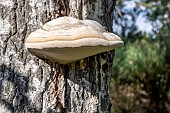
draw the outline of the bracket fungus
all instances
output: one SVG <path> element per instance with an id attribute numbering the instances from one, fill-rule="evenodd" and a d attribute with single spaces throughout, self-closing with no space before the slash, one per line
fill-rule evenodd
<path id="1" fill-rule="evenodd" d="M 25 43 L 27 50 L 34 55 L 38 56 L 36 57 L 44 58 L 51 61 L 58 62 L 61 64 L 66 64 L 72 62 L 100 53 L 111 50 L 122 45 L 123 45 L 123 41 L 116 35 L 112 33 L 106 31 L 98 22 L 91 20 L 81 20 L 71 17 L 62 17 L 55 19 L 46 23 L 42 28 L 37 30 L 33 32 L 26 38 Z"/>

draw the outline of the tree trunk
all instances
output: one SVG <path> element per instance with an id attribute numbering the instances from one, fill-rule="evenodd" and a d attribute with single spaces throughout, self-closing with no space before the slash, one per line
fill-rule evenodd
<path id="1" fill-rule="evenodd" d="M 24 43 L 25 38 L 33 31 L 41 27 L 41 23 L 43 24 L 55 18 L 62 16 L 72 16 L 81 19 L 92 19 L 97 21 L 107 28 L 110 32 L 112 29 L 112 15 L 115 1 L 111 0 L 12 0 L 0 0 L 0 71 L 0 113 L 54 113 L 61 112 L 65 113 L 69 112 L 74 113 L 86 113 L 101 112 L 105 113 L 110 112 L 111 105 L 109 98 L 109 86 L 111 75 L 111 68 L 114 55 L 114 50 L 86 58 L 80 61 L 74 62 L 67 65 L 63 65 L 40 59 L 30 54 L 26 49 Z"/>

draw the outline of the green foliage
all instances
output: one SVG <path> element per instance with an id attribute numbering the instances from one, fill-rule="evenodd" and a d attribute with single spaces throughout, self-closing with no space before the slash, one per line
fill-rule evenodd
<path id="1" fill-rule="evenodd" d="M 142 6 L 146 7 L 147 10 L 151 10 L 149 11 L 151 12 L 146 15 L 149 20 L 153 21 L 153 28 L 154 28 L 153 30 L 158 36 L 161 42 L 162 43 L 163 43 L 166 49 L 165 57 L 166 63 L 170 64 L 170 37 L 169 39 L 170 35 L 170 31 L 169 33 L 170 27 L 170 6 L 169 8 L 170 4 L 170 1 L 168 0 L 156 0 L 158 1 L 152 0 L 140 0 L 140 3 L 139 1 L 138 6 Z M 161 27 L 160 25 L 161 22 Z"/>
<path id="2" fill-rule="evenodd" d="M 157 40 L 155 40 L 148 38 L 143 38 L 145 39 L 137 40 L 132 43 L 128 42 L 125 46 L 121 48 L 116 50 L 116 54 L 115 59 L 113 65 L 113 74 L 115 79 L 122 82 L 122 81 L 127 82 L 133 82 L 137 80 L 135 79 L 143 76 L 150 75 L 161 74 L 162 72 L 166 67 L 164 59 L 164 51 L 160 46 Z"/>
<path id="3" fill-rule="evenodd" d="M 113 72 L 114 86 L 114 91 L 112 91 L 113 96 L 113 100 L 117 100 L 113 105 L 113 112 L 116 113 L 170 113 L 170 52 L 170 31 L 169 33 L 170 27 L 170 1 L 162 0 L 140 0 L 135 2 L 137 6 L 133 9 L 128 10 L 130 11 L 124 9 L 124 1 L 118 2 L 121 4 L 116 6 L 120 9 L 118 13 L 119 15 L 122 14 L 122 16 L 117 16 L 114 22 L 120 26 L 121 30 L 119 34 L 124 37 L 125 41 L 125 46 L 121 48 L 116 50 L 116 55 L 113 64 L 113 69 L 112 74 Z M 137 15 L 141 15 L 140 14 L 144 15 L 146 18 L 152 22 L 153 32 L 149 35 L 140 32 L 135 25 Z M 126 91 L 127 87 L 130 87 L 131 91 Z M 132 0 L 124 0 L 127 2 L 134 1 Z M 131 19 L 129 21 L 128 19 L 129 15 Z M 128 96 L 132 94 L 134 96 Z"/>
<path id="4" fill-rule="evenodd" d="M 117 49 L 115 59 L 113 63 L 113 72 L 112 70 L 114 80 L 116 81 L 116 84 L 122 85 L 129 84 L 129 87 L 131 84 L 135 84 L 135 87 L 133 85 L 132 89 L 136 89 L 136 86 L 140 86 L 140 88 L 137 88 L 135 95 L 139 98 L 135 100 L 138 101 L 144 99 L 150 100 L 149 101 L 147 105 L 149 104 L 151 106 L 145 106 L 144 102 L 145 109 L 147 109 L 147 113 L 160 113 L 158 112 L 166 113 L 165 104 L 169 101 L 170 97 L 168 97 L 168 94 L 170 90 L 169 83 L 170 85 L 170 76 L 169 78 L 170 72 L 170 68 L 168 64 L 166 64 L 165 59 L 165 48 L 162 48 L 160 44 L 159 40 L 154 40 L 150 38 L 142 38 L 144 39 L 134 41 L 132 44 L 132 42 L 128 42 L 125 46 L 119 49 Z M 114 111 L 118 109 L 123 110 L 123 107 L 120 109 L 120 107 L 115 107 Z M 138 92 L 145 92 L 144 94 Z M 131 110 L 135 108 L 131 108 L 130 110 Z M 119 112 L 122 113 L 126 113 L 124 112 Z M 122 101 L 124 100 L 119 100 Z"/>

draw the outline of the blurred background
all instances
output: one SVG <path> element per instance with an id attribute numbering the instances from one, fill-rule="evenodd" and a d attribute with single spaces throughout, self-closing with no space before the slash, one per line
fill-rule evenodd
<path id="1" fill-rule="evenodd" d="M 170 113 L 170 0 L 117 0 L 117 3 L 114 14 L 113 29 L 114 33 L 119 35 L 123 39 L 125 43 L 124 47 L 116 49 L 116 53 L 115 58 L 113 63 L 113 67 L 111 85 L 111 91 L 112 109 L 112 113 Z"/>

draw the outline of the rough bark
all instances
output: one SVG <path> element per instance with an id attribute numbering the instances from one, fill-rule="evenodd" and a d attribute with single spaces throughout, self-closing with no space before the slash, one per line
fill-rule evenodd
<path id="1" fill-rule="evenodd" d="M 82 19 L 92 19 L 98 21 L 110 31 L 112 27 L 112 15 L 114 4 L 114 0 L 12 0 L 0 0 L 0 73 L 0 112 L 11 113 L 51 113 L 64 112 L 81 113 L 104 112 L 102 113 L 110 112 L 109 85 L 111 74 L 111 68 L 114 55 L 114 51 L 112 51 L 100 54 L 66 65 L 61 65 L 57 63 L 53 63 L 49 62 L 44 59 L 40 59 L 30 54 L 26 49 L 24 43 L 25 38 L 33 31 L 41 27 L 41 24 L 58 17 L 67 15 Z"/>

